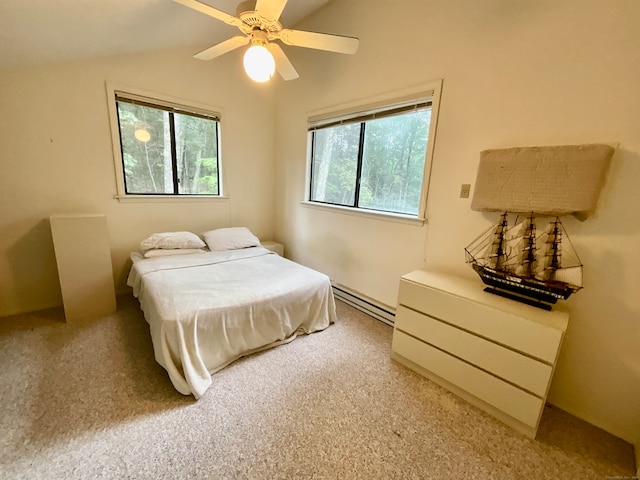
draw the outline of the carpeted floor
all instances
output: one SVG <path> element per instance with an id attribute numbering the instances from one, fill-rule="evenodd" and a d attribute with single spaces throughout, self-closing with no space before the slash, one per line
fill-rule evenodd
<path id="1" fill-rule="evenodd" d="M 0 479 L 308 479 L 601 479 L 635 475 L 633 446 L 554 408 L 546 408 L 537 439 L 533 442 L 389 358 L 393 329 L 338 301 L 339 322 L 322 332 L 296 339 L 292 343 L 239 360 L 214 376 L 214 384 L 199 402 L 175 392 L 164 370 L 155 363 L 148 327 L 134 299 L 120 296 L 117 314 L 81 324 L 65 324 L 61 308 L 0 319 Z"/>

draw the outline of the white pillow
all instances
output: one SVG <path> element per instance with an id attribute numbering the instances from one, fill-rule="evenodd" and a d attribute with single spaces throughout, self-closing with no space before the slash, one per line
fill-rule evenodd
<path id="1" fill-rule="evenodd" d="M 196 253 L 201 253 L 206 251 L 206 249 L 186 249 L 154 249 L 148 250 L 143 254 L 145 258 L 150 258 L 164 256 L 180 255 Z"/>
<path id="2" fill-rule="evenodd" d="M 239 249 L 251 247 L 262 246 L 259 240 L 247 227 L 232 227 L 228 228 L 222 228 L 201 233 L 210 251 L 217 251 Z"/>
<path id="3" fill-rule="evenodd" d="M 193 233 L 181 231 L 182 232 L 173 232 L 157 233 L 152 235 L 141 242 L 140 249 L 144 251 L 152 249 L 186 249 L 201 248 L 205 246 L 203 240 Z"/>

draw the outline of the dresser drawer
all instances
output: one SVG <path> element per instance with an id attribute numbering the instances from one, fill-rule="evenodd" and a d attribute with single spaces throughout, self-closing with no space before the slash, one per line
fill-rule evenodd
<path id="1" fill-rule="evenodd" d="M 445 292 L 420 285 L 401 278 L 399 290 L 398 303 L 428 314 L 433 317 L 469 331 L 503 345 L 507 345 L 516 350 L 522 352 L 551 364 L 555 363 L 557 354 L 562 338 L 562 332 L 549 326 L 534 322 L 501 310 Z"/>
<path id="2" fill-rule="evenodd" d="M 496 408 L 527 426 L 532 428 L 536 428 L 543 405 L 543 400 L 501 380 L 477 368 L 400 331 L 396 330 L 393 336 L 392 351 L 399 355 L 453 384 L 479 399 Z"/>
<path id="3" fill-rule="evenodd" d="M 396 312 L 395 328 L 409 334 L 493 374 L 541 397 L 546 395 L 552 372 L 551 366 L 445 323 L 402 306 Z"/>

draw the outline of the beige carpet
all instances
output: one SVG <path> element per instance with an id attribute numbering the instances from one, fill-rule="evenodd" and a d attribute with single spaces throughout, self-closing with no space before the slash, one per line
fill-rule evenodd
<path id="1" fill-rule="evenodd" d="M 0 479 L 306 479 L 601 479 L 635 475 L 632 446 L 557 409 L 546 408 L 536 441 L 526 438 L 390 359 L 391 328 L 339 302 L 339 322 L 323 332 L 299 338 L 289 344 L 238 361 L 214 376 L 214 384 L 199 402 L 174 391 L 164 370 L 155 363 L 147 325 L 134 299 L 122 297 L 117 314 L 79 325 L 64 324 L 61 309 L 0 319 Z"/>

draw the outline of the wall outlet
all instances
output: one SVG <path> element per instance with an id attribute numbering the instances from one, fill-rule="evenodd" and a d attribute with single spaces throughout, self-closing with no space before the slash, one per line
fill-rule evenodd
<path id="1" fill-rule="evenodd" d="M 460 190 L 460 198 L 469 198 L 470 193 L 470 189 L 471 185 L 469 184 L 462 184 Z"/>

